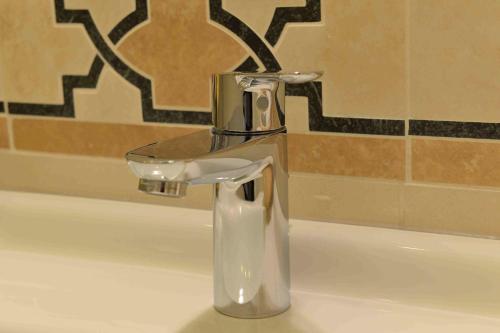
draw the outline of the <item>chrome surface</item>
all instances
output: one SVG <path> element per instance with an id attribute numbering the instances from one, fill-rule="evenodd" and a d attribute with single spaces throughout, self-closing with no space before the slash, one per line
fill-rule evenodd
<path id="1" fill-rule="evenodd" d="M 229 73 L 214 75 L 214 106 L 213 113 L 215 127 L 170 140 L 151 144 L 132 151 L 126 155 L 130 168 L 140 180 L 139 189 L 148 193 L 179 197 L 185 195 L 187 185 L 214 184 L 214 307 L 222 313 L 239 318 L 258 318 L 271 316 L 285 311 L 290 305 L 289 287 L 288 202 L 287 138 L 284 123 L 284 82 L 299 83 L 316 78 L 318 74 L 261 74 Z"/>
<path id="2" fill-rule="evenodd" d="M 176 197 L 182 197 L 186 195 L 187 184 L 184 182 L 167 181 L 163 181 L 144 179 L 140 179 L 138 189 L 141 191 L 151 194 L 167 196 Z"/>
<path id="3" fill-rule="evenodd" d="M 285 99 L 285 83 L 303 83 L 317 78 L 320 74 L 314 73 L 303 74 L 299 73 L 282 74 L 272 73 L 225 73 L 213 75 L 213 123 L 218 132 L 226 131 L 235 132 L 263 132 L 283 129 L 285 125 L 285 115 L 284 111 Z"/>

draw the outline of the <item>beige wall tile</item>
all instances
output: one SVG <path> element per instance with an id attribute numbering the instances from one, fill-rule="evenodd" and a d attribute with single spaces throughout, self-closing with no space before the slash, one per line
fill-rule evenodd
<path id="1" fill-rule="evenodd" d="M 210 209 L 212 190 L 210 186 L 189 186 L 186 198 L 179 199 L 151 196 L 137 191 L 137 179 L 129 170 L 124 160 L 71 156 L 52 156 L 48 154 L 0 152 L 0 163 L 3 171 L 0 175 L 0 189 L 70 195 L 186 207 Z M 353 178 L 298 174 L 291 173 L 290 182 L 290 209 L 292 218 L 305 218 L 309 219 L 395 227 L 399 222 L 399 205 L 395 204 L 399 199 L 401 184 L 393 182 L 366 181 Z"/>
<path id="2" fill-rule="evenodd" d="M 107 65 L 102 70 L 96 89 L 74 89 L 74 96 L 75 113 L 78 120 L 103 122 L 126 123 L 142 123 L 141 95 L 139 90 L 123 78 Z"/>
<path id="3" fill-rule="evenodd" d="M 263 38 L 272 20 L 276 7 L 285 7 L 304 6 L 306 1 L 304 0 L 277 0 L 273 1 L 265 0 L 254 0 L 250 1 L 246 0 L 223 0 L 222 4 L 224 9 L 230 12 L 248 25 L 249 27 Z"/>
<path id="4" fill-rule="evenodd" d="M 321 22 L 288 24 L 273 51 L 285 71 L 323 70 L 323 115 L 406 119 L 408 99 L 412 118 L 427 119 L 500 122 L 500 20 L 500 2 L 496 0 L 357 0 L 323 0 Z M 287 96 L 287 122 L 289 127 L 290 209 L 292 217 L 370 225 L 500 237 L 499 207 L 500 189 L 500 142 L 469 140 L 411 138 L 410 152 L 405 151 L 405 138 L 308 133 L 307 99 Z M 76 120 L 33 117 L 12 117 L 14 143 L 19 152 L 0 151 L 0 189 L 43 192 L 210 209 L 210 186 L 188 188 L 188 197 L 180 200 L 148 196 L 136 191 L 137 181 L 127 168 L 123 156 L 128 150 L 157 140 L 173 138 L 202 129 L 195 126 L 142 125 L 140 92 L 105 64 L 96 89 L 74 89 Z M 130 32 L 116 48 L 125 61 L 152 79 L 154 106 L 189 109 L 210 107 L 210 73 L 231 70 L 249 55 L 248 48 L 223 27 L 208 20 L 207 1 L 149 0 L 150 20 Z M 54 1 L 0 1 L 0 100 L 39 103 L 62 103 L 62 75 L 86 75 L 96 51 L 81 25 L 55 24 Z M 224 0 L 223 7 L 240 18 L 263 37 L 277 6 L 305 6 L 305 0 L 256 1 Z M 134 0 L 65 0 L 67 8 L 88 8 L 104 37 L 125 16 L 136 8 Z M 10 147 L 4 113 L 0 118 L 0 149 Z M 411 171 L 411 181 L 437 184 L 403 184 L 406 169 Z M 411 153 L 411 165 L 405 165 L 406 155 Z M 452 188 L 448 184 L 463 184 L 464 188 Z M 474 189 L 470 186 L 488 186 L 492 189 Z"/>
<path id="5" fill-rule="evenodd" d="M 183 1 L 150 0 L 151 22 L 147 24 L 128 35 L 120 45 L 119 52 L 131 63 L 152 78 L 153 84 L 153 98 L 156 106 L 209 108 L 210 102 L 210 82 L 212 73 L 228 71 L 239 65 L 247 56 L 246 50 L 234 39 L 229 34 L 212 24 L 208 24 L 208 2 L 203 0 Z"/>
<path id="6" fill-rule="evenodd" d="M 480 142 L 444 140 L 420 139 L 412 139 L 412 179 L 416 181 L 450 183 L 487 186 L 500 186 L 500 143 L 494 142 Z"/>
<path id="7" fill-rule="evenodd" d="M 388 139 L 384 138 L 322 135 L 289 134 L 289 164 L 290 170 L 301 172 L 318 173 L 334 175 L 356 176 L 403 180 L 405 175 L 405 143 L 403 139 Z"/>
<path id="8" fill-rule="evenodd" d="M 190 133 L 202 128 L 134 125 L 82 122 L 66 120 L 42 119 L 16 118 L 13 122 L 14 142 L 16 149 L 24 150 L 71 154 L 123 158 L 125 153 L 134 148 L 160 140 L 165 140 Z"/>
<path id="9" fill-rule="evenodd" d="M 211 205 L 210 197 L 212 192 L 210 186 L 192 186 L 188 189 L 186 197 L 177 199 L 148 195 L 137 190 L 137 178 L 129 171 L 125 160 L 83 157 L 51 156 L 47 154 L 17 153 L 3 151 L 5 152 L 0 152 L 0 164 L 2 168 L 0 175 L 0 189 L 7 190 L 48 193 L 127 201 L 205 209 L 209 209 Z"/>
<path id="10" fill-rule="evenodd" d="M 423 119 L 481 121 L 500 122 L 500 47 L 500 0 L 480 0 L 476 1 L 466 0 L 414 0 L 411 1 L 410 32 L 411 36 L 410 47 L 411 82 L 411 117 Z"/>
<path id="11" fill-rule="evenodd" d="M 63 103 L 62 75 L 87 75 L 96 52 L 82 25 L 55 24 L 54 2 L 50 1 L 24 0 L 22 1 L 0 1 L 0 30 L 2 34 L 0 42 L 2 69 L 5 82 L 4 89 L 4 98 L 10 101 L 29 103 Z"/>
<path id="12" fill-rule="evenodd" d="M 405 57 L 406 1 L 398 0 L 382 0 L 378 1 L 364 0 L 353 1 L 347 0 L 338 0 L 334 1 L 322 1 L 323 22 L 319 23 L 295 24 L 287 26 L 281 39 L 277 46 L 277 58 L 287 71 L 303 70 L 323 70 L 323 109 L 325 115 L 337 116 L 385 118 L 401 118 L 406 116 L 406 82 Z M 288 117 L 295 117 L 291 113 Z"/>
<path id="13" fill-rule="evenodd" d="M 4 75 L 5 77 L 4 72 L 5 72 L 4 67 L 5 65 L 3 59 L 3 52 L 0 51 L 0 103 L 4 101 L 5 101 L 4 90 L 5 92 L 5 84 L 4 79 L 5 81 Z M 0 29 L 0 38 L 1 40 L 2 38 L 2 33 Z M 1 28 L 1 22 L 0 24 L 0 28 Z M 4 106 L 4 111 L 5 109 L 5 104 Z"/>
<path id="14" fill-rule="evenodd" d="M 404 226 L 409 229 L 424 231 L 451 233 L 500 237 L 500 191 L 459 188 L 451 188 L 421 185 L 406 185 L 404 194 L 405 200 L 404 210 L 405 218 Z"/>
<path id="15" fill-rule="evenodd" d="M 161 139 L 165 140 L 190 133 L 202 129 L 191 127 L 178 127 L 114 124 L 47 119 L 14 118 L 13 125 L 15 147 L 20 150 L 26 150 L 81 155 L 113 157 L 122 158 L 126 152 L 132 149 Z M 290 134 L 289 139 L 289 161 L 290 169 L 294 171 L 341 175 L 394 179 L 404 179 L 404 140 L 366 137 L 353 137 L 318 135 Z"/>
<path id="16" fill-rule="evenodd" d="M 316 220 L 331 222 L 338 222 L 376 226 L 398 227 L 401 219 L 400 204 L 400 199 L 402 191 L 402 183 L 396 182 L 377 181 L 347 177 L 339 177 L 296 173 L 291 173 L 289 193 L 291 217 L 296 218 Z"/>
<path id="17" fill-rule="evenodd" d="M 107 35 L 122 19 L 135 10 L 135 0 L 65 0 L 65 7 L 69 9 L 85 9 L 89 10 L 96 25 L 100 30 L 103 37 L 107 37 Z"/>
<path id="18" fill-rule="evenodd" d="M 308 99 L 305 97 L 291 96 L 287 96 L 285 102 L 286 100 L 286 126 L 289 133 L 302 133 L 304 134 L 309 132 L 309 124 L 308 103 Z"/>
<path id="19" fill-rule="evenodd" d="M 8 148 L 9 146 L 8 132 L 7 125 L 7 121 L 5 117 L 0 116 L 0 148 Z"/>

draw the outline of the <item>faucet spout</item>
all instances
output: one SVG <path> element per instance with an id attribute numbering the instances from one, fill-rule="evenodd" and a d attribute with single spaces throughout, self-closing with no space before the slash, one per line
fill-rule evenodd
<path id="1" fill-rule="evenodd" d="M 212 131 L 204 130 L 170 140 L 154 143 L 137 149 L 127 153 L 126 158 L 131 169 L 140 180 L 139 189 L 148 193 L 172 196 L 181 196 L 185 195 L 187 185 L 206 184 L 215 184 L 225 182 L 244 183 L 256 177 L 267 165 L 272 163 L 272 157 L 268 152 L 279 139 L 275 135 L 284 135 L 284 131 L 258 135 L 230 135 L 218 134 Z"/>

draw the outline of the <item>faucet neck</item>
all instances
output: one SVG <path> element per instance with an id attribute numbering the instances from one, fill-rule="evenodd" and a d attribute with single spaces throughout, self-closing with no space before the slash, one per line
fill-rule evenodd
<path id="1" fill-rule="evenodd" d="M 285 102 L 285 85 L 284 81 L 280 80 L 278 74 L 236 73 L 227 73 L 223 74 L 214 75 L 213 80 L 213 122 L 217 132 L 256 133 L 266 133 L 282 129 L 285 125 L 285 116 L 284 112 Z"/>

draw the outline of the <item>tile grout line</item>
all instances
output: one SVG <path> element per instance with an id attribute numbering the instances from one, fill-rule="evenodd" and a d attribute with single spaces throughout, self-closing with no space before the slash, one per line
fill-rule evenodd
<path id="1" fill-rule="evenodd" d="M 427 136 L 419 136 L 421 135 L 415 136 L 416 135 L 412 136 L 412 140 L 442 141 L 453 142 L 485 143 L 494 144 L 500 144 L 500 140 L 496 139 L 490 139 L 474 138 L 452 137 Z"/>
<path id="2" fill-rule="evenodd" d="M 411 115 L 411 101 L 410 97 L 411 91 L 411 82 L 410 77 L 411 73 L 410 58 L 410 24 L 411 0 L 406 0 L 406 8 L 405 17 L 406 21 L 405 25 L 406 29 L 405 34 L 405 54 L 406 62 L 405 60 L 406 82 L 406 100 L 405 139 L 405 183 L 402 187 L 401 191 L 400 204 L 401 217 L 400 220 L 400 227 L 404 229 L 406 224 L 406 205 L 405 184 L 410 183 L 412 179 L 412 142 L 409 133 L 409 119 Z"/>
<path id="3" fill-rule="evenodd" d="M 411 142 L 411 138 L 409 134 L 409 119 L 411 116 L 411 82 L 410 75 L 411 77 L 410 52 L 410 6 L 411 0 L 407 0 L 406 13 L 406 30 L 405 35 L 406 45 L 405 49 L 406 65 L 406 115 L 405 123 L 406 129 L 406 181 L 411 183 L 412 175 L 411 176 L 412 171 L 411 164 L 412 166 Z"/>
<path id="4" fill-rule="evenodd" d="M 496 186 L 491 186 L 472 184 L 451 183 L 437 182 L 427 181 L 423 181 L 417 180 L 419 181 L 413 181 L 410 183 L 405 184 L 410 187 L 425 187 L 443 189 L 449 189 L 465 191 L 481 191 L 496 192 L 500 192 L 500 187 Z"/>

